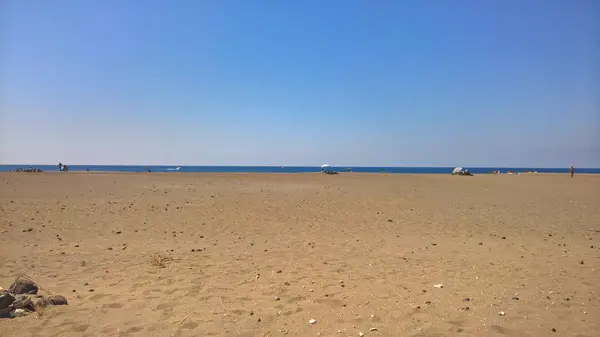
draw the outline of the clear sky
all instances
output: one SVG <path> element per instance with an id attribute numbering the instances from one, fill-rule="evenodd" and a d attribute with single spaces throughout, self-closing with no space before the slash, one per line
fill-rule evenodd
<path id="1" fill-rule="evenodd" d="M 445 166 L 453 166 L 600 167 L 600 0 L 495 0 L 449 1 L 417 0 L 395 1 L 310 0 L 294 1 L 262 0 L 85 0 L 5 0 L 0 2 L 0 164 L 54 164 L 59 160 L 69 164 L 277 165 Z"/>

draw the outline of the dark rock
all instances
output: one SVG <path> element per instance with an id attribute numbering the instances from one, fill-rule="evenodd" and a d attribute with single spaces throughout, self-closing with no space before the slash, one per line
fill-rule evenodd
<path id="1" fill-rule="evenodd" d="M 19 278 L 9 287 L 8 291 L 13 294 L 37 294 L 38 290 L 38 286 L 32 281 L 28 279 L 23 278 Z"/>
<path id="2" fill-rule="evenodd" d="M 582 261 L 581 259 L 580 264 L 582 264 L 583 266 L 584 262 L 583 259 Z"/>
<path id="3" fill-rule="evenodd" d="M 68 303 L 65 297 L 60 295 L 54 295 L 46 298 L 43 298 L 35 304 L 36 309 L 37 308 L 44 308 L 49 306 L 60 305 L 67 305 Z"/>
<path id="4" fill-rule="evenodd" d="M 551 331 L 553 332 L 555 332 L 558 331 L 554 328 L 553 327 Z"/>
<path id="5" fill-rule="evenodd" d="M 0 293 L 0 310 L 9 307 L 15 300 L 15 298 L 8 292 L 4 290 L 1 292 Z"/>
<path id="6" fill-rule="evenodd" d="M 30 311 L 35 311 L 34 304 L 32 300 L 28 297 L 23 295 L 19 296 L 18 297 L 13 304 L 14 309 L 22 309 Z"/>
<path id="7" fill-rule="evenodd" d="M 0 309 L 0 318 L 11 318 L 10 312 L 14 310 L 12 306 L 9 306 L 9 307 L 2 309 Z"/>

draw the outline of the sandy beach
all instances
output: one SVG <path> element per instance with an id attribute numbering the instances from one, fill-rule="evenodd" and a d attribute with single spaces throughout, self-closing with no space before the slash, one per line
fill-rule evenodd
<path id="1" fill-rule="evenodd" d="M 67 173 L 0 173 L 1 260 L 0 286 L 6 288 L 21 274 L 27 275 L 41 287 L 40 294 L 63 294 L 70 305 L 49 308 L 39 315 L 0 320 L 0 336 L 360 336 L 566 336 L 589 337 L 600 335 L 600 175 L 534 175 L 454 177 L 447 175 L 341 174 L 335 177 L 316 174 L 144 174 L 71 172 Z"/>

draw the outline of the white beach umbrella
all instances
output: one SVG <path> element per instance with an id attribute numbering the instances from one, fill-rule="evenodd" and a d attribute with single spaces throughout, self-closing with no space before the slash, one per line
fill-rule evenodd
<path id="1" fill-rule="evenodd" d="M 323 168 L 332 167 L 330 165 L 326 164 L 325 164 L 320 167 Z"/>

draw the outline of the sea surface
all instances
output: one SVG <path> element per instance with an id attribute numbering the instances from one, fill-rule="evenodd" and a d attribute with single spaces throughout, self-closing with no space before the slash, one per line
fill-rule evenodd
<path id="1" fill-rule="evenodd" d="M 181 166 L 178 172 L 174 169 L 178 166 L 111 165 L 69 165 L 69 171 L 84 171 L 88 170 L 93 171 L 118 172 L 147 172 L 148 168 L 152 172 L 169 172 L 173 173 L 194 172 L 231 173 L 308 173 L 321 171 L 321 167 L 309 166 Z M 378 173 L 417 174 L 451 174 L 453 167 L 369 167 L 333 166 L 332 169 L 339 172 Z M 495 170 L 499 170 L 503 173 L 510 171 L 522 173 L 529 171 L 536 171 L 540 173 L 568 173 L 568 168 L 539 168 L 477 167 L 464 167 L 474 174 L 480 174 L 491 173 Z M 13 171 L 19 168 L 36 168 L 46 171 L 58 171 L 57 165 L 25 165 L 0 165 L 0 172 L 5 171 Z M 577 168 L 576 173 L 595 174 L 600 174 L 600 168 Z"/>

